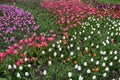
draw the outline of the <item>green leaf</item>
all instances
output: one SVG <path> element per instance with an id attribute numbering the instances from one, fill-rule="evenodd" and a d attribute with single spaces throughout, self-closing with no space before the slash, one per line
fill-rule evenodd
<path id="1" fill-rule="evenodd" d="M 0 78 L 0 80 L 8 80 L 5 78 Z"/>

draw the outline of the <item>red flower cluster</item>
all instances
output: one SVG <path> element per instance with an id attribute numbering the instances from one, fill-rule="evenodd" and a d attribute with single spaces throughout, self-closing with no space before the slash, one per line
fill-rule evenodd
<path id="1" fill-rule="evenodd" d="M 27 45 L 31 47 L 34 47 L 32 46 L 39 48 L 43 47 L 47 47 L 48 46 L 48 42 L 52 42 L 56 36 L 57 35 L 55 35 L 53 30 L 51 30 L 50 33 L 51 33 L 51 37 L 43 36 L 41 33 L 38 37 L 35 32 L 30 38 L 22 40 L 19 41 L 19 43 L 15 43 L 11 46 L 8 46 L 8 50 L 7 48 L 5 52 L 6 53 L 0 52 L 0 64 L 2 62 L 3 58 L 4 58 L 12 54 L 14 55 L 18 55 L 19 53 L 19 51 L 23 51 L 24 50 L 23 47 L 27 46 Z M 22 63 L 23 65 L 24 60 L 23 59 L 28 55 L 24 53 L 23 53 L 21 54 L 20 55 L 21 58 L 16 62 L 17 67 L 18 65 L 19 67 Z M 32 58 L 32 61 L 36 62 L 37 60 L 37 58 Z M 30 58 L 27 58 L 27 61 L 30 61 Z M 54 33 L 55 36 L 53 36 Z"/>

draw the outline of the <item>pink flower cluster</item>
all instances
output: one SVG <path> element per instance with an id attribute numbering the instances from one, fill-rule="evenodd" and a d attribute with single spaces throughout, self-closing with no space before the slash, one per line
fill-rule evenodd
<path id="1" fill-rule="evenodd" d="M 66 31 L 70 28 L 75 27 L 81 24 L 82 21 L 87 17 L 91 15 L 98 15 L 96 16 L 101 17 L 102 15 L 100 11 L 98 10 L 97 10 L 90 5 L 83 4 L 83 3 L 77 0 L 59 0 L 55 1 L 49 0 L 51 1 L 44 1 L 43 3 L 43 7 L 47 9 L 48 11 L 53 12 L 56 16 L 57 14 L 58 19 L 57 23 L 58 25 L 61 24 L 67 24 L 66 28 L 64 28 L 64 31 Z"/>

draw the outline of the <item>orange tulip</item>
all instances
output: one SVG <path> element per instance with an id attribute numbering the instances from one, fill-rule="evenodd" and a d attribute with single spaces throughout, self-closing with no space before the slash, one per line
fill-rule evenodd
<path id="1" fill-rule="evenodd" d="M 93 56 L 96 57 L 97 55 L 98 54 L 94 53 Z"/>
<path id="2" fill-rule="evenodd" d="M 95 71 L 98 72 L 99 72 L 99 68 L 96 68 Z"/>
<path id="3" fill-rule="evenodd" d="M 72 62 L 74 63 L 75 66 L 77 63 L 77 61 Z"/>
<path id="4" fill-rule="evenodd" d="M 65 40 L 64 39 L 63 44 L 67 44 L 67 41 Z"/>
<path id="5" fill-rule="evenodd" d="M 87 53 L 90 51 L 86 50 L 84 51 Z"/>

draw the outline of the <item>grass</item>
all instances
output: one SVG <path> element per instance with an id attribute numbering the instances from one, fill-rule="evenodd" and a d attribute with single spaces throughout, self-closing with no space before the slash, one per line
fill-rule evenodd
<path id="1" fill-rule="evenodd" d="M 99 0 L 97 1 L 108 3 L 108 4 L 112 3 L 116 4 L 120 4 L 120 0 Z"/>

